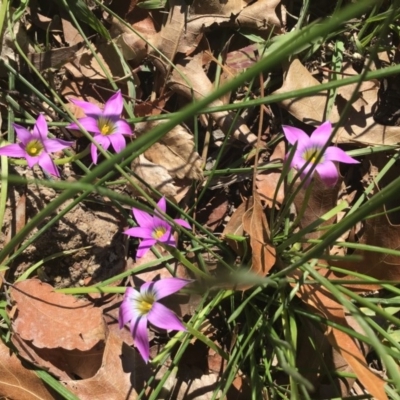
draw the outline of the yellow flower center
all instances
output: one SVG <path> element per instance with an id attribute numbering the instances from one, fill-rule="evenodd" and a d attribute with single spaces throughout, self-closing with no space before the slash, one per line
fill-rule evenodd
<path id="1" fill-rule="evenodd" d="M 148 314 L 151 310 L 153 305 L 156 300 L 155 299 L 154 293 L 150 292 L 145 293 L 141 295 L 137 301 L 137 305 L 136 306 L 138 311 L 140 315 L 144 315 Z"/>
<path id="2" fill-rule="evenodd" d="M 98 125 L 101 135 L 106 136 L 112 134 L 114 130 L 114 124 L 109 119 L 99 118 L 98 123 Z"/>
<path id="3" fill-rule="evenodd" d="M 312 148 L 305 150 L 303 154 L 303 159 L 313 164 L 317 163 L 317 159 L 320 155 L 320 149 Z M 320 157 L 318 163 L 322 163 L 323 161 L 323 157 L 324 156 Z"/>
<path id="4" fill-rule="evenodd" d="M 35 157 L 40 155 L 44 148 L 42 143 L 38 140 L 31 140 L 26 146 L 26 151 L 30 156 Z"/>
<path id="5" fill-rule="evenodd" d="M 165 233 L 166 232 L 166 228 L 161 226 L 156 228 L 155 228 L 153 232 L 153 238 L 158 239 L 162 237 Z"/>
<path id="6" fill-rule="evenodd" d="M 149 312 L 151 310 L 153 303 L 150 303 L 146 301 L 141 301 L 139 305 L 139 308 L 142 313 L 145 314 Z"/>

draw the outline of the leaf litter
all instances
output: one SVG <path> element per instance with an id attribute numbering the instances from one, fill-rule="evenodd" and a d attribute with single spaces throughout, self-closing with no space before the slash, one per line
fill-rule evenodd
<path id="1" fill-rule="evenodd" d="M 50 261 L 36 270 L 42 279 L 27 279 L 10 287 L 9 317 L 12 322 L 12 342 L 20 355 L 9 355 L 2 341 L 3 379 L 2 396 L 13 398 L 53 398 L 41 381 L 19 359 L 48 371 L 80 398 L 136 399 L 141 391 L 152 391 L 144 383 L 154 376 L 157 384 L 173 367 L 170 359 L 157 373 L 142 361 L 127 330 L 116 329 L 117 308 L 122 296 L 92 295 L 82 299 L 55 292 L 52 287 L 85 286 L 130 270 L 135 271 L 132 280 L 147 281 L 169 277 L 172 264 L 177 277 L 191 278 L 181 263 L 160 263 L 153 253 L 141 261 L 126 257 L 131 250 L 121 237 L 126 224 L 106 197 L 93 196 L 69 211 L 43 235 L 33 241 L 19 258 L 13 277 L 18 278 L 34 263 L 58 252 L 82 249 L 58 262 Z M 128 23 L 123 25 L 111 12 L 102 14 L 112 40 L 107 40 L 92 29 L 91 52 L 63 7 L 55 13 L 32 8 L 26 12 L 33 19 L 36 32 L 49 34 L 52 48 L 36 54 L 22 23 L 14 24 L 14 33 L 35 67 L 49 77 L 50 82 L 67 100 L 72 97 L 103 106 L 111 91 L 106 79 L 109 74 L 125 88 L 125 80 L 132 75 L 136 85 L 135 115 L 152 116 L 176 110 L 189 102 L 201 100 L 213 91 L 218 84 L 213 74 L 219 62 L 214 33 L 241 29 L 259 40 L 283 34 L 285 10 L 280 1 L 233 2 L 195 1 L 190 5 L 177 0 L 169 2 L 169 13 L 140 8 L 137 0 L 109 6 Z M 240 179 L 222 185 L 204 197 L 197 210 L 198 221 L 215 234 L 221 234 L 232 249 L 228 263 L 235 259 L 260 278 L 268 277 L 281 263 L 269 225 L 272 206 L 278 213 L 289 195 L 299 189 L 294 199 L 296 226 L 293 233 L 314 223 L 345 199 L 352 206 L 359 197 L 358 167 L 341 168 L 342 176 L 333 188 L 326 189 L 316 175 L 310 197 L 296 183 L 289 194 L 285 182 L 274 195 L 281 171 L 279 165 L 271 171 L 254 173 L 256 185 Z M 259 111 L 249 110 L 241 115 L 225 110 L 202 115 L 197 126 L 191 121 L 178 125 L 131 163 L 130 172 L 134 183 L 112 187 L 120 194 L 154 195 L 154 189 L 174 202 L 191 205 L 194 185 L 208 185 L 202 171 L 206 161 L 199 154 L 199 138 L 192 135 L 197 129 L 204 135 L 219 128 L 230 149 L 222 155 L 218 168 L 228 167 L 256 147 L 258 135 L 253 131 Z M 355 84 L 338 88 L 330 115 L 326 116 L 328 92 L 282 101 L 277 107 L 269 107 L 263 140 L 258 141 L 261 156 L 254 162 L 261 166 L 285 161 L 284 143 L 268 147 L 279 131 L 275 121 L 318 125 L 328 119 L 335 125 L 354 92 Z M 194 338 L 176 372 L 168 376 L 161 398 L 212 398 L 213 394 L 222 395 L 219 383 L 227 367 L 226 359 Z M 398 126 L 389 126 L 376 122 L 374 112 L 381 84 L 375 80 L 362 82 L 348 115 L 333 137 L 333 143 L 367 146 L 398 145 Z M 362 350 L 352 336 L 334 327 L 325 328 L 325 353 L 336 353 L 335 370 L 355 373 L 358 380 L 374 398 L 385 399 L 384 378 L 372 371 Z M 3 247 L 41 209 L 58 195 L 55 189 L 28 185 L 12 188 L 1 236 Z M 356 249 L 352 254 L 370 262 L 367 267 L 357 261 L 319 260 L 317 271 L 328 279 L 354 279 L 351 271 L 360 272 L 381 280 L 398 281 L 398 256 Z M 380 216 L 362 221 L 360 226 L 342 236 L 349 242 L 398 250 L 398 225 L 389 221 L 397 214 L 385 214 L 393 205 L 375 210 Z M 297 295 L 309 309 L 342 326 L 353 329 L 343 305 L 322 286 L 315 283 L 300 286 Z M 333 78 L 323 66 L 316 74 L 295 57 L 280 70 L 283 84 L 269 93 L 280 94 L 317 85 Z M 262 56 L 263 47 L 249 41 L 241 49 L 229 51 L 230 41 L 222 68 L 230 80 Z M 225 399 L 248 399 L 251 393 L 250 369 L 239 367 Z M 212 320 L 218 313 L 207 318 L 207 327 L 198 331 L 228 354 L 232 350 L 217 333 L 222 325 Z M 201 296 L 189 295 L 175 302 L 174 311 L 187 321 L 196 311 Z M 1 56 L 22 71 L 23 67 L 13 45 L 13 36 L 5 32 Z M 153 357 L 158 355 L 172 337 L 155 329 L 150 335 Z M 326 228 L 339 221 L 333 216 L 302 238 L 316 240 L 322 238 Z M 82 170 L 68 163 L 62 167 L 63 176 L 75 183 L 82 175 Z M 135 134 L 140 138 L 163 121 L 135 122 Z M 342 284 L 362 294 L 381 289 L 379 284 Z M 321 394 L 325 388 L 320 373 L 304 373 Z M 201 256 L 212 264 L 218 264 L 218 249 L 210 247 Z M 65 140 L 77 135 L 77 150 L 89 141 L 79 133 L 62 130 Z M 338 73 L 339 78 L 358 73 L 351 62 L 345 62 Z M 241 93 L 233 92 L 229 98 L 215 100 L 209 107 L 218 107 L 240 98 Z M 349 396 L 356 379 L 348 377 L 346 385 L 339 385 L 341 396 Z M 384 166 L 380 156 L 363 158 L 379 172 Z M 376 194 L 398 174 L 396 168 L 375 187 Z M 215 161 L 212 151 L 220 148 L 213 141 L 203 154 Z M 335 274 L 328 268 L 330 264 L 347 270 L 348 274 Z M 253 286 L 245 284 L 229 287 L 245 291 Z M 20 165 L 14 169 L 22 175 L 30 175 Z M 74 107 L 67 105 L 77 119 L 82 117 Z M 300 281 L 304 278 L 297 272 L 290 276 Z M 123 92 L 126 100 L 132 95 L 131 89 Z M 231 45 L 241 42 L 234 33 Z M 194 257 L 191 262 L 196 266 L 203 264 Z M 161 246 L 158 250 L 164 256 L 169 255 Z M 236 335 L 228 334 L 233 344 Z M 341 254 L 351 253 L 346 247 Z M 24 376 L 15 383 L 15 376 Z M 89 166 L 87 157 L 82 163 Z M 311 243 L 303 243 L 306 250 Z"/>

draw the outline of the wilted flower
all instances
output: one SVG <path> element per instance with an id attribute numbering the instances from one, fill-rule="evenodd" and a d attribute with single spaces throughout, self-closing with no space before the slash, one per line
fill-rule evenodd
<path id="1" fill-rule="evenodd" d="M 135 208 L 132 208 L 133 214 L 139 226 L 131 228 L 125 231 L 124 234 L 142 239 L 137 251 L 137 257 L 140 258 L 157 242 L 165 243 L 167 245 L 176 247 L 176 243 L 172 233 L 172 226 L 160 216 L 156 209 L 154 216 Z M 162 197 L 157 204 L 158 208 L 163 212 L 166 213 L 166 201 L 164 197 Z M 190 225 L 185 221 L 181 219 L 175 219 L 174 221 L 178 224 L 188 229 L 191 229 Z"/>
<path id="2" fill-rule="evenodd" d="M 29 167 L 31 168 L 37 164 L 50 174 L 59 177 L 59 173 L 49 153 L 56 152 L 71 146 L 72 142 L 66 141 L 59 139 L 54 139 L 48 138 L 48 128 L 47 123 L 43 115 L 39 115 L 33 128 L 32 133 L 25 128 L 17 124 L 13 124 L 18 140 L 19 138 L 20 143 L 7 145 L 0 148 L 0 155 L 19 158 L 25 158 Z"/>
<path id="3" fill-rule="evenodd" d="M 191 281 L 177 278 L 167 278 L 154 282 L 145 283 L 140 287 L 140 292 L 135 289 L 130 287 L 126 289 L 125 295 L 119 310 L 119 328 L 122 329 L 125 324 L 130 322 L 130 330 L 135 342 L 136 347 L 145 361 L 148 362 L 149 358 L 149 341 L 147 329 L 147 323 L 149 322 L 153 325 L 160 328 L 170 330 L 185 330 L 184 325 L 172 311 L 159 302 L 159 300 L 178 291 Z"/>
<path id="4" fill-rule="evenodd" d="M 289 143 L 293 145 L 297 142 L 297 147 L 290 166 L 299 170 L 306 166 L 300 176 L 304 178 L 312 167 L 314 170 L 311 174 L 306 183 L 307 185 L 311 179 L 313 172 L 316 170 L 324 183 L 328 186 L 334 186 L 338 179 L 338 171 L 334 161 L 350 164 L 355 164 L 359 162 L 346 154 L 344 151 L 337 147 L 331 146 L 327 147 L 321 155 L 322 148 L 327 144 L 332 132 L 332 127 L 331 123 L 327 121 L 315 129 L 313 133 L 309 137 L 303 130 L 289 126 L 282 126 L 285 136 Z"/>
<path id="5" fill-rule="evenodd" d="M 132 131 L 129 125 L 125 120 L 121 119 L 121 115 L 123 108 L 123 99 L 120 91 L 117 91 L 105 104 L 103 111 L 97 106 L 89 102 L 73 99 L 69 100 L 82 109 L 86 113 L 86 117 L 78 119 L 79 123 L 89 132 L 94 134 L 93 139 L 106 150 L 108 149 L 111 144 L 117 154 L 126 147 L 126 143 L 124 135 L 133 135 Z M 98 155 L 96 146 L 91 143 L 91 154 L 93 163 L 97 164 Z M 77 124 L 72 123 L 66 127 L 72 129 L 80 129 Z"/>

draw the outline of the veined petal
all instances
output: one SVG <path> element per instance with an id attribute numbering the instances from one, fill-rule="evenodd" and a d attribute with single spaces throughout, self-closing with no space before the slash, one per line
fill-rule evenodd
<path id="1" fill-rule="evenodd" d="M 42 142 L 45 148 L 46 152 L 50 153 L 59 151 L 72 146 L 73 142 L 63 140 L 59 139 L 49 139 L 45 138 Z"/>
<path id="2" fill-rule="evenodd" d="M 0 155 L 4 156 L 13 157 L 24 157 L 26 156 L 26 152 L 22 144 L 11 144 L 1 147 L 0 148 Z"/>
<path id="3" fill-rule="evenodd" d="M 119 120 L 115 122 L 115 129 L 119 134 L 128 135 L 134 135 L 130 126 L 126 121 L 122 119 L 117 119 Z"/>
<path id="4" fill-rule="evenodd" d="M 300 129 L 290 126 L 283 125 L 282 128 L 283 128 L 284 134 L 289 143 L 293 145 L 297 142 L 306 144 L 310 139 L 308 135 L 303 131 Z"/>
<path id="5" fill-rule="evenodd" d="M 167 231 L 171 231 L 172 228 L 168 221 L 165 220 L 161 217 L 156 214 L 157 212 L 156 210 L 153 218 L 152 223 L 153 228 L 163 227 L 167 233 Z"/>
<path id="6" fill-rule="evenodd" d="M 190 224 L 186 221 L 182 219 L 174 219 L 174 222 L 183 227 L 189 230 L 191 230 L 191 228 Z"/>
<path id="7" fill-rule="evenodd" d="M 356 164 L 360 162 L 353 158 L 348 155 L 341 149 L 337 147 L 331 146 L 326 149 L 325 155 L 324 153 L 325 160 L 332 161 L 336 161 L 345 163 L 350 164 Z"/>
<path id="8" fill-rule="evenodd" d="M 147 317 L 149 322 L 155 326 L 163 329 L 172 330 L 176 330 L 181 331 L 186 329 L 182 323 L 179 319 L 173 312 L 163 305 L 157 302 L 155 302 L 152 307 Z"/>
<path id="9" fill-rule="evenodd" d="M 113 96 L 109 98 L 105 104 L 103 115 L 106 117 L 120 116 L 122 112 L 123 108 L 123 99 L 121 93 L 119 89 Z"/>
<path id="10" fill-rule="evenodd" d="M 94 116 L 98 116 L 102 115 L 102 110 L 96 105 L 89 102 L 84 101 L 76 99 L 69 99 L 72 103 L 81 108 L 82 108 L 86 115 L 96 117 Z"/>
<path id="11" fill-rule="evenodd" d="M 25 146 L 33 139 L 32 135 L 26 128 L 21 126 L 17 124 L 13 124 L 14 129 L 18 138 L 24 145 Z"/>
<path id="12" fill-rule="evenodd" d="M 144 211 L 140 210 L 136 208 L 132 208 L 132 212 L 139 226 L 146 228 L 153 229 L 153 218 L 151 215 Z"/>
<path id="13" fill-rule="evenodd" d="M 60 176 L 57 168 L 50 156 L 46 153 L 44 152 L 38 157 L 38 164 L 46 171 L 52 175 L 59 177 Z"/>
<path id="14" fill-rule="evenodd" d="M 48 127 L 47 122 L 45 118 L 42 114 L 40 114 L 37 119 L 32 131 L 33 135 L 33 136 L 37 136 L 41 138 L 42 141 L 48 138 Z"/>
<path id="15" fill-rule="evenodd" d="M 130 325 L 132 335 L 134 339 L 135 345 L 145 362 L 147 363 L 149 359 L 149 342 L 147 328 L 147 316 L 142 316 L 137 318 L 132 319 Z"/>
<path id="16" fill-rule="evenodd" d="M 130 321 L 135 317 L 134 310 L 132 303 L 139 294 L 136 290 L 130 287 L 129 286 L 126 290 L 123 301 L 122 302 L 119 309 L 119 328 L 122 329 L 122 327 Z"/>
<path id="17" fill-rule="evenodd" d="M 153 230 L 149 228 L 145 227 L 133 227 L 124 231 L 123 233 L 129 236 L 134 237 L 148 239 L 152 239 Z"/>
<path id="18" fill-rule="evenodd" d="M 164 278 L 166 279 L 161 279 L 155 282 L 154 281 L 153 290 L 157 301 L 178 291 L 191 282 L 192 281 L 179 278 Z"/>
<path id="19" fill-rule="evenodd" d="M 150 249 L 156 242 L 156 240 L 154 239 L 143 239 L 140 243 L 137 250 L 136 257 L 139 258 L 143 257 Z"/>
<path id="20" fill-rule="evenodd" d="M 330 136 L 332 132 L 332 126 L 330 122 L 326 121 L 314 130 L 310 137 L 310 142 L 311 142 L 313 146 L 320 148 L 324 147 L 330 139 Z"/>
<path id="21" fill-rule="evenodd" d="M 326 185 L 331 187 L 334 186 L 338 179 L 339 174 L 336 165 L 331 161 L 326 161 L 322 163 L 317 165 L 316 169 L 322 180 Z"/>
<path id="22" fill-rule="evenodd" d="M 111 144 L 115 151 L 117 153 L 121 152 L 126 146 L 126 142 L 124 136 L 121 134 L 119 133 L 115 133 L 108 136 L 108 137 L 111 143 Z"/>
<path id="23" fill-rule="evenodd" d="M 100 134 L 100 130 L 98 126 L 98 120 L 92 116 L 88 116 L 78 119 L 79 122 L 86 131 L 96 134 Z M 72 123 L 66 127 L 69 129 L 75 129 L 80 130 L 80 128 L 77 124 L 73 123 Z"/>

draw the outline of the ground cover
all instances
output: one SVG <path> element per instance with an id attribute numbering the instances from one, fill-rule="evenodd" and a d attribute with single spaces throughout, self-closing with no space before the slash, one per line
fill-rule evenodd
<path id="1" fill-rule="evenodd" d="M 0 100 L 1 129 L 0 146 L 0 279 L 0 396 L 13 399 L 237 399 L 398 398 L 400 393 L 399 364 L 400 245 L 398 196 L 399 178 L 399 1 L 222 1 L 134 0 L 127 2 L 97 1 L 3 1 L 1 5 Z"/>

